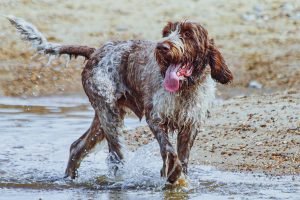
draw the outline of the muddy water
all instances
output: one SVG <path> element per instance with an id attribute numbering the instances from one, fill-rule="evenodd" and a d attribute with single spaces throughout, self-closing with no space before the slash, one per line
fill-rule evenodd
<path id="1" fill-rule="evenodd" d="M 69 96 L 70 97 L 48 97 L 28 99 L 0 97 L 0 199 L 137 199 L 263 199 L 300 199 L 300 176 L 271 177 L 261 174 L 249 174 L 218 171 L 214 168 L 206 166 L 190 166 L 190 173 L 188 179 L 188 187 L 178 187 L 172 188 L 166 187 L 165 181 L 158 176 L 161 165 L 158 145 L 154 142 L 139 148 L 136 152 L 131 152 L 125 149 L 127 161 L 117 178 L 110 176 L 106 163 L 107 148 L 105 143 L 99 146 L 96 151 L 84 160 L 79 171 L 80 177 L 74 181 L 62 179 L 68 157 L 68 151 L 70 144 L 82 134 L 88 127 L 93 116 L 93 112 L 86 98 Z M 128 117 L 125 121 L 125 128 L 131 129 L 145 123 Z"/>

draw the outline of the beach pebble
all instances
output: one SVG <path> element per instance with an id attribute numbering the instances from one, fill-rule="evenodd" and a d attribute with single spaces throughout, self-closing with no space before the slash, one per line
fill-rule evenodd
<path id="1" fill-rule="evenodd" d="M 255 144 L 256 146 L 260 146 L 264 144 L 261 142 L 256 142 Z"/>
<path id="2" fill-rule="evenodd" d="M 241 15 L 241 18 L 246 21 L 252 21 L 256 20 L 256 15 L 251 13 L 245 13 Z"/>
<path id="3" fill-rule="evenodd" d="M 124 25 L 120 25 L 116 27 L 116 31 L 121 32 L 127 31 L 129 28 L 129 27 Z"/>
<path id="4" fill-rule="evenodd" d="M 300 20 L 300 12 L 298 12 L 291 17 L 291 18 L 295 20 Z"/>
<path id="5" fill-rule="evenodd" d="M 253 80 L 249 82 L 248 86 L 249 88 L 260 89 L 264 86 L 263 85 L 257 81 Z"/>
<path id="6" fill-rule="evenodd" d="M 282 11 L 286 12 L 290 12 L 294 10 L 294 8 L 293 4 L 289 3 L 290 2 L 286 2 L 284 3 L 280 6 L 282 10 Z"/>
<path id="7" fill-rule="evenodd" d="M 255 5 L 253 8 L 253 9 L 257 14 L 262 12 L 263 10 L 263 6 L 261 5 Z"/>

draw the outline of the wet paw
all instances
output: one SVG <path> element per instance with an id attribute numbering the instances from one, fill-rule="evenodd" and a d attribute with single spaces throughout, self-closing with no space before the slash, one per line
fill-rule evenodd
<path id="1" fill-rule="evenodd" d="M 169 171 L 167 178 L 168 182 L 172 183 L 172 184 L 176 182 L 179 178 L 181 176 L 182 168 L 181 164 L 179 163 L 180 164 L 175 164 L 172 171 Z"/>
<path id="2" fill-rule="evenodd" d="M 168 182 L 172 183 L 172 184 L 176 182 L 179 178 L 181 176 L 182 170 L 182 166 L 180 161 L 179 160 L 177 155 L 176 154 L 167 152 L 166 155 L 165 161 L 162 169 L 161 170 L 161 175 L 162 177 L 166 177 Z"/>
<path id="3" fill-rule="evenodd" d="M 77 170 L 79 166 L 79 165 L 73 162 L 71 162 L 69 161 L 68 165 L 65 171 L 65 174 L 64 178 L 66 178 L 70 177 L 72 179 L 76 179 L 74 178 L 78 177 L 78 170 Z"/>
<path id="4" fill-rule="evenodd" d="M 76 170 L 69 169 L 67 168 L 65 172 L 65 174 L 64 178 L 66 178 L 71 177 L 69 178 L 74 179 L 78 177 L 78 171 Z"/>
<path id="5" fill-rule="evenodd" d="M 109 168 L 110 175 L 111 174 L 115 176 L 117 176 L 117 173 L 120 171 L 122 171 L 124 163 L 123 162 L 119 157 L 120 156 L 116 156 L 118 155 L 114 153 L 110 153 L 107 159 L 107 163 Z"/>

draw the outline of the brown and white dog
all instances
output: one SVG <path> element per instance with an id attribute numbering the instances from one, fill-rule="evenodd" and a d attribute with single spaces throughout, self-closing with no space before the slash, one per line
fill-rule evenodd
<path id="1" fill-rule="evenodd" d="M 94 119 L 89 129 L 77 140 L 71 145 L 68 165 L 65 173 L 66 177 L 75 178 L 81 161 L 97 144 L 106 139 L 110 153 L 109 158 L 114 170 L 117 170 L 119 165 L 123 163 L 123 156 L 119 139 L 122 132 L 123 122 L 127 107 L 131 110 L 140 118 L 145 117 L 148 124 L 159 144 L 163 163 L 161 174 L 171 183 L 176 182 L 182 173 L 187 174 L 187 170 L 190 150 L 198 133 L 209 106 L 214 98 L 215 88 L 214 80 L 223 84 L 229 83 L 233 78 L 232 74 L 228 68 L 221 54 L 214 44 L 213 40 L 209 40 L 207 31 L 199 24 L 187 21 L 173 23 L 169 22 L 162 31 L 163 38 L 157 42 L 136 40 L 109 42 L 97 49 L 84 46 L 64 45 L 49 43 L 43 35 L 31 24 L 21 19 L 10 16 L 8 18 L 26 40 L 31 42 L 38 52 L 50 55 L 58 55 L 65 54 L 85 57 L 87 61 L 82 73 L 82 82 L 84 90 L 95 112 Z M 170 142 L 168 136 L 169 132 L 177 132 L 177 152 Z"/>

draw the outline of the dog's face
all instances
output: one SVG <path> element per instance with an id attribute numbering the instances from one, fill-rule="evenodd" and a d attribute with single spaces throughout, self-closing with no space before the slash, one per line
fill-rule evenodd
<path id="1" fill-rule="evenodd" d="M 162 40 L 158 42 L 155 51 L 156 59 L 160 67 L 161 73 L 164 78 L 164 86 L 167 91 L 171 92 L 175 92 L 179 91 L 183 84 L 187 85 L 193 85 L 195 79 L 200 75 L 208 63 L 211 68 L 211 72 L 212 78 L 221 83 L 225 84 L 231 81 L 233 77 L 218 49 L 214 45 L 213 40 L 209 40 L 207 31 L 199 24 L 191 22 L 179 22 L 173 23 L 169 22 L 164 28 L 162 32 L 163 36 Z"/>

